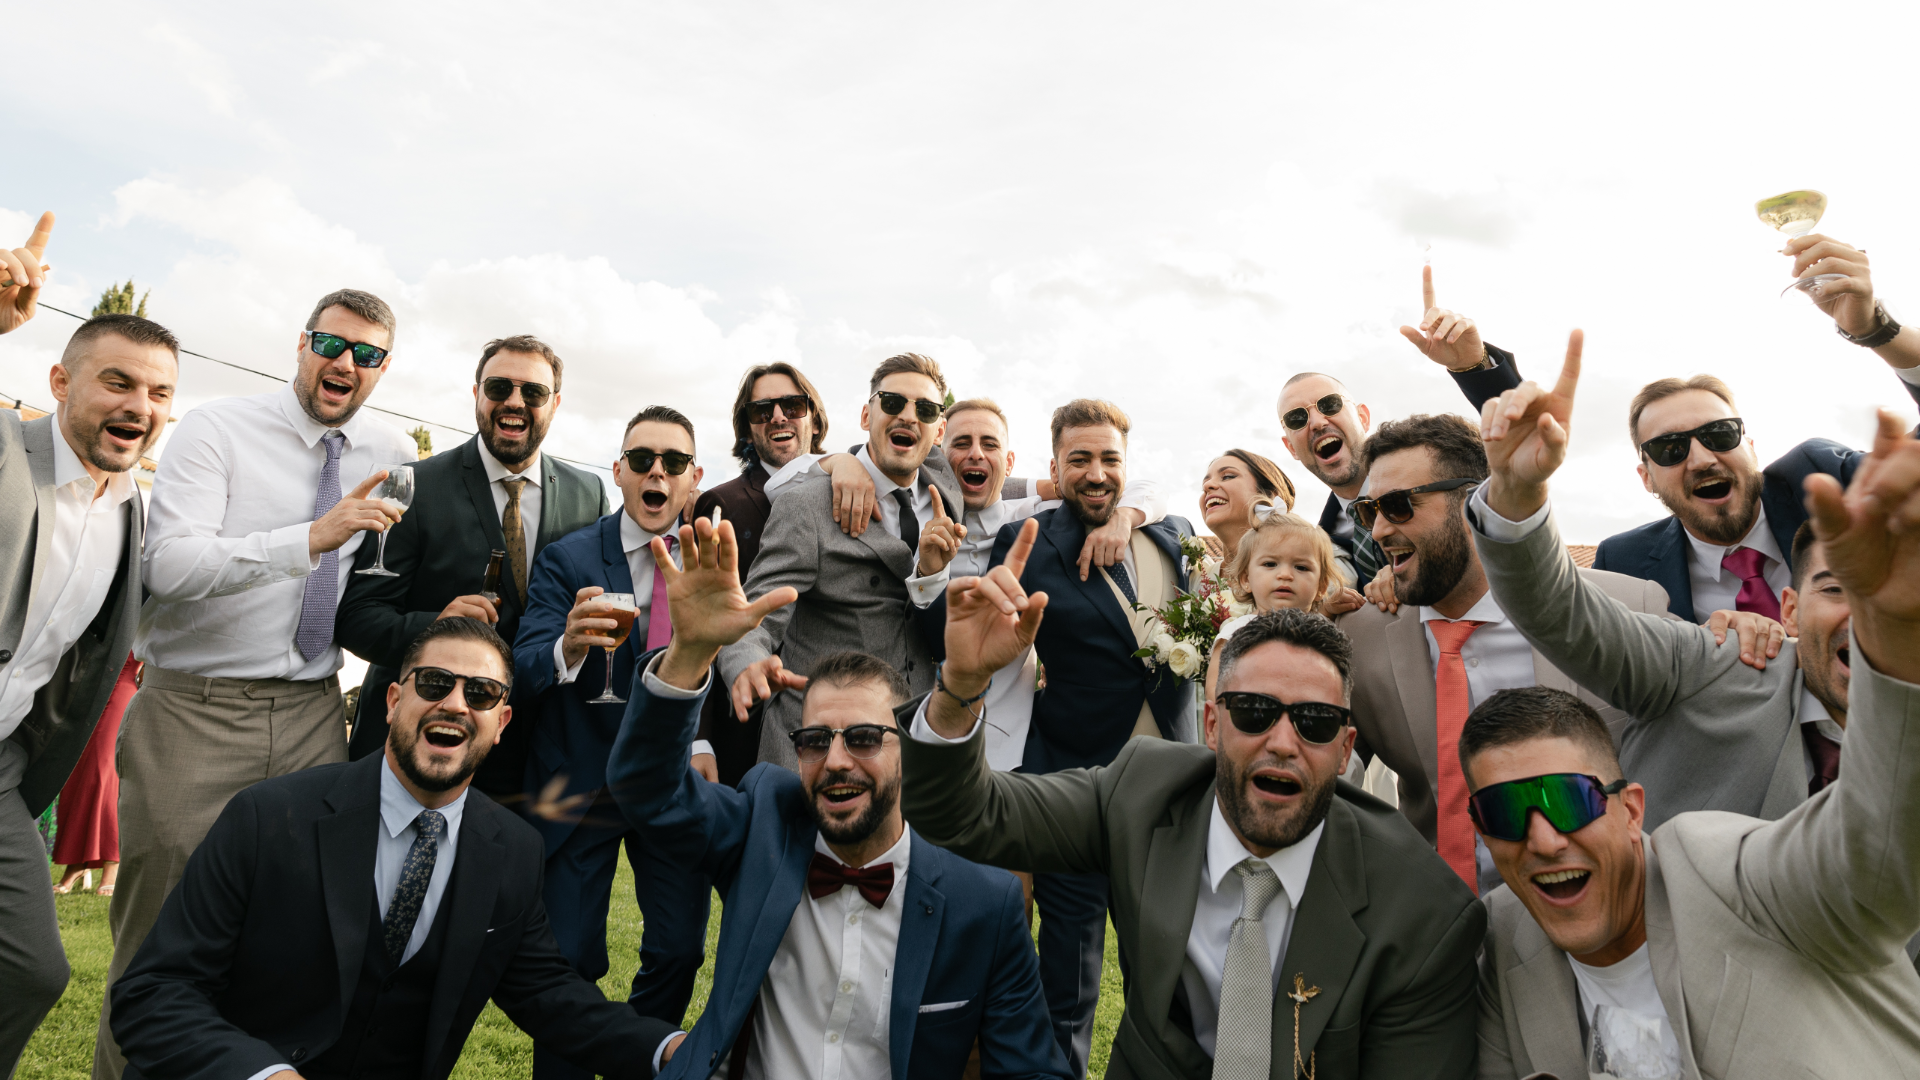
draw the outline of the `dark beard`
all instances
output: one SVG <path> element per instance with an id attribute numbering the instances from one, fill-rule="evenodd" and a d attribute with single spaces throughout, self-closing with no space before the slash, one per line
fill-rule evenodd
<path id="1" fill-rule="evenodd" d="M 481 437 L 491 455 L 503 465 L 516 465 L 528 459 L 536 452 L 544 439 L 550 418 L 545 422 L 537 415 L 522 409 L 503 409 L 481 420 L 479 424 Z M 507 416 L 520 416 L 528 421 L 527 438 L 518 446 L 499 446 L 495 440 L 497 420 Z"/>
<path id="2" fill-rule="evenodd" d="M 1109 501 L 1104 511 L 1097 516 L 1082 503 L 1079 490 L 1070 490 L 1062 493 L 1062 499 L 1075 515 L 1089 530 L 1103 526 L 1109 521 L 1118 508 L 1118 498 Z"/>
<path id="3" fill-rule="evenodd" d="M 460 785 L 470 778 L 487 755 L 488 747 L 481 744 L 474 725 L 438 711 L 424 715 L 412 725 L 398 724 L 391 726 L 389 736 L 394 758 L 407 778 L 423 791 L 444 792 Z M 466 745 L 467 753 L 458 769 L 443 776 L 432 776 L 421 771 L 413 755 L 420 737 L 419 731 L 437 717 L 443 722 L 468 729 L 469 735 Z"/>
<path id="4" fill-rule="evenodd" d="M 1417 548 L 1418 569 L 1413 582 L 1403 584 L 1395 577 L 1401 603 L 1417 606 L 1431 606 L 1441 601 L 1455 589 L 1465 575 L 1473 555 L 1472 541 L 1468 534 L 1464 518 L 1457 515 L 1450 515 L 1447 528 L 1424 549 Z"/>
<path id="5" fill-rule="evenodd" d="M 1740 474 L 1724 469 L 1689 472 L 1683 479 L 1683 491 L 1690 492 L 1702 480 L 1708 477 L 1726 477 L 1734 486 L 1734 498 L 1722 509 L 1711 509 L 1694 504 L 1684 496 L 1673 500 L 1664 492 L 1657 493 L 1660 500 L 1682 523 L 1688 530 L 1707 542 L 1721 546 L 1732 546 L 1744 539 L 1757 519 L 1759 503 L 1759 491 L 1753 476 Z"/>
<path id="6" fill-rule="evenodd" d="M 809 808 L 820 834 L 831 844 L 851 846 L 865 842 L 877 831 L 897 803 L 900 789 L 899 778 L 888 784 L 869 786 L 870 798 L 866 810 L 853 820 L 843 824 L 831 821 L 824 816 L 819 800 L 819 792 L 833 786 L 872 783 L 868 779 L 846 772 L 828 772 L 819 777 L 810 793 Z"/>
<path id="7" fill-rule="evenodd" d="M 1262 847 L 1281 849 L 1291 847 L 1326 819 L 1335 791 L 1335 778 L 1331 777 L 1316 785 L 1309 782 L 1303 787 L 1306 798 L 1292 814 L 1281 817 L 1256 812 L 1246 797 L 1247 778 L 1253 769 L 1269 763 L 1266 758 L 1249 764 L 1245 770 L 1238 770 L 1226 754 L 1216 753 L 1216 792 L 1222 813 L 1244 840 Z"/>

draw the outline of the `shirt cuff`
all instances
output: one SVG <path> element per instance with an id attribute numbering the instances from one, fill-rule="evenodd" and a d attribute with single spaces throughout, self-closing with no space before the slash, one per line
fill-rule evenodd
<path id="1" fill-rule="evenodd" d="M 704 754 L 710 756 L 717 756 L 710 741 L 702 739 L 695 739 L 691 745 L 691 749 L 690 756 L 698 756 Z"/>
<path id="2" fill-rule="evenodd" d="M 557 685 L 568 685 L 574 683 L 582 671 L 587 654 L 583 653 L 580 661 L 570 666 L 566 662 L 564 656 L 564 636 L 556 641 L 554 646 L 555 680 Z"/>
<path id="3" fill-rule="evenodd" d="M 923 609 L 930 607 L 945 591 L 950 579 L 950 566 L 933 574 L 907 579 L 906 583 L 912 603 L 916 608 Z"/>
<path id="4" fill-rule="evenodd" d="M 1151 525 L 1164 520 L 1166 513 L 1166 503 L 1156 482 L 1142 479 L 1130 481 L 1123 491 L 1119 506 L 1140 511 L 1143 516 L 1142 525 Z"/>
<path id="5" fill-rule="evenodd" d="M 267 534 L 267 552 L 273 578 L 277 580 L 302 578 L 317 570 L 321 559 L 310 554 L 312 521 L 274 529 Z"/>
<path id="6" fill-rule="evenodd" d="M 967 742 L 978 732 L 982 721 L 978 721 L 964 736 L 950 740 L 933 730 L 927 718 L 929 695 L 928 699 L 923 699 L 914 716 L 910 729 L 910 737 L 925 743 L 954 745 Z"/>
<path id="7" fill-rule="evenodd" d="M 651 1060 L 654 1077 L 659 1074 L 663 1066 L 663 1055 L 671 1042 L 677 1037 L 684 1035 L 686 1033 L 676 1031 L 668 1036 L 656 1047 Z"/>
<path id="8" fill-rule="evenodd" d="M 700 687 L 690 690 L 670 685 L 657 677 L 655 671 L 666 651 L 662 649 L 647 666 L 643 676 L 643 685 L 653 696 L 670 700 L 690 700 L 704 695 L 708 690 L 712 681 L 712 671 L 709 669 Z"/>
<path id="9" fill-rule="evenodd" d="M 269 1066 L 253 1074 L 246 1080 L 262 1080 L 278 1072 L 292 1070 L 294 1066 L 284 1063 Z"/>
<path id="10" fill-rule="evenodd" d="M 1513 522 L 1493 511 L 1485 499 L 1483 486 L 1475 490 L 1469 501 L 1472 512 L 1469 516 L 1478 532 L 1490 540 L 1500 543 L 1516 543 L 1528 537 L 1546 522 L 1551 503 L 1545 504 L 1525 521 Z"/>
<path id="11" fill-rule="evenodd" d="M 1910 384 L 1920 385 L 1920 364 L 1911 367 L 1895 369 L 1895 373 L 1901 380 Z"/>

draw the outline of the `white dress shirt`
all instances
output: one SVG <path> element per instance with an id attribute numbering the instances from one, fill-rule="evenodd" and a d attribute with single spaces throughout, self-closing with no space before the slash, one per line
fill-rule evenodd
<path id="1" fill-rule="evenodd" d="M 170 439 L 155 480 L 149 508 L 143 571 L 149 593 L 134 651 L 137 658 L 165 669 L 207 677 L 314 680 L 332 676 L 341 666 L 341 649 L 333 644 L 309 662 L 295 643 L 307 577 L 320 563 L 307 553 L 315 499 L 327 454 L 320 440 L 331 430 L 306 415 L 290 385 L 268 393 L 213 401 L 185 413 Z M 339 429 L 347 442 L 338 463 L 342 497 L 383 466 L 418 459 L 414 440 L 363 409 Z M 360 533 L 339 548 L 337 597 L 344 594 L 358 547 L 370 534 Z"/>
<path id="2" fill-rule="evenodd" d="M 34 555 L 40 560 L 15 656 L 0 669 L 0 740 L 10 737 L 31 710 L 36 692 L 50 680 L 61 659 L 98 615 L 126 553 L 126 504 L 133 494 L 133 481 L 127 472 L 110 473 L 104 491 L 100 491 L 55 420 L 53 435 L 54 492 L 51 544 Z M 30 504 L 8 512 L 29 513 Z"/>
<path id="3" fill-rule="evenodd" d="M 1769 527 L 1765 509 L 1761 506 L 1752 527 L 1742 540 L 1731 546 L 1716 545 L 1699 539 L 1688 532 L 1689 552 L 1689 575 L 1696 622 L 1705 623 L 1715 610 L 1735 610 L 1737 595 L 1744 583 L 1740 577 L 1722 568 L 1723 558 L 1736 547 L 1748 547 L 1767 557 L 1762 573 L 1777 602 L 1784 588 L 1791 584 L 1790 568 Z"/>
<path id="4" fill-rule="evenodd" d="M 503 521 L 508 502 L 508 490 L 502 481 L 525 480 L 521 488 L 520 508 L 525 548 L 530 560 L 534 557 L 542 511 L 541 458 L 537 451 L 531 456 L 522 472 L 514 473 L 491 454 L 484 442 L 475 438 L 498 518 Z"/>
<path id="5" fill-rule="evenodd" d="M 1228 825 L 1216 799 L 1211 808 L 1207 850 L 1181 974 L 1191 1014 L 1195 1039 L 1210 1056 L 1215 1052 L 1220 989 L 1234 922 L 1241 917 L 1245 894 L 1244 879 L 1232 869 L 1252 855 Z M 1263 915 L 1273 982 L 1277 988 L 1282 982 L 1282 964 L 1300 898 L 1304 895 L 1315 852 L 1324 830 L 1324 821 L 1299 841 L 1264 858 L 1282 884 Z"/>

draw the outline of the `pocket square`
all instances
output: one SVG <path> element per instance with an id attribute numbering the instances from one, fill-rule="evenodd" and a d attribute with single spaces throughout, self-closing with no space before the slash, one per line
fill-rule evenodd
<path id="1" fill-rule="evenodd" d="M 963 1007 L 969 1003 L 971 998 L 959 1001 L 921 1005 L 917 1011 L 922 1014 L 935 1013 L 955 1010 Z"/>

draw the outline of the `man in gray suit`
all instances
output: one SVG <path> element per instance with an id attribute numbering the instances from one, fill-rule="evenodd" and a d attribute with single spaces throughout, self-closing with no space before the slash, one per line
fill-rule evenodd
<path id="1" fill-rule="evenodd" d="M 1615 756 L 1609 734 L 1593 712 L 1563 693 L 1523 702 L 1505 693 L 1475 712 L 1459 745 L 1477 823 L 1508 886 L 1487 898 L 1492 922 L 1481 978 L 1480 1076 L 1600 1075 L 1920 1077 L 1920 979 L 1901 947 L 1920 927 L 1920 675 L 1920 448 L 1891 413 L 1881 411 L 1874 450 L 1844 495 L 1833 477 L 1813 476 L 1806 485 L 1818 564 L 1839 589 L 1852 617 L 1841 660 L 1852 676 L 1850 733 L 1842 750 L 1844 781 L 1831 784 L 1776 821 L 1725 813 L 1683 812 L 1647 835 L 1647 793 Z M 1564 458 L 1578 346 L 1554 394 L 1533 387 L 1488 410 L 1484 419 L 1493 469 L 1478 516 L 1531 532 L 1506 544 L 1483 535 L 1478 540 L 1498 590 L 1506 576 L 1495 560 L 1538 566 L 1559 541 L 1547 519 L 1547 479 Z M 1645 681 L 1654 665 L 1641 640 L 1600 630 L 1591 645 L 1634 671 L 1623 682 Z M 1581 588 L 1576 608 L 1611 608 L 1618 621 L 1657 625 Z M 1745 694 L 1694 681 L 1685 695 L 1751 705 Z M 1685 647 L 1668 668 L 1692 667 Z M 1778 717 L 1748 716 L 1759 727 Z"/>
<path id="2" fill-rule="evenodd" d="M 0 738 L 0 964 L 0 1074 L 10 1074 L 30 1035 L 67 986 L 69 970 L 59 937 L 45 851 L 34 820 L 57 795 L 91 737 L 133 643 L 141 601 L 142 501 L 129 473 L 167 425 L 177 376 L 177 340 L 162 326 L 129 314 L 91 318 L 76 331 L 49 377 L 57 413 L 22 424 L 14 411 L 0 411 L 0 505 L 10 508 L 0 519 Z"/>
<path id="3" fill-rule="evenodd" d="M 745 590 L 754 599 L 786 585 L 799 592 L 798 602 L 775 611 L 758 628 L 720 654 L 721 677 L 730 690 L 736 718 L 744 720 L 754 703 L 766 700 L 760 757 L 795 769 L 797 762 L 787 733 L 800 725 L 801 696 L 779 691 L 804 687 L 806 674 L 818 657 L 849 650 L 877 655 L 901 672 L 916 695 L 932 686 L 933 664 L 915 623 L 907 585 L 916 578 L 915 558 L 922 529 L 934 519 L 934 491 L 946 508 L 965 505 L 950 472 L 922 466 L 945 432 L 941 409 L 947 386 L 935 360 L 909 352 L 882 361 L 870 379 L 870 396 L 860 415 L 869 440 L 855 455 L 868 470 L 880 496 L 881 521 L 854 537 L 835 525 L 832 478 L 815 474 L 799 481 L 774 501 Z"/>

